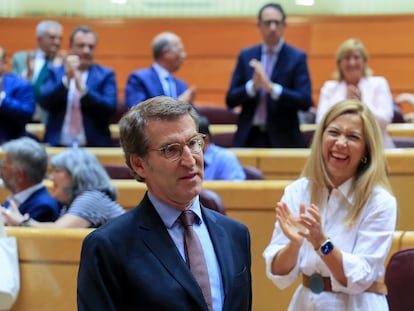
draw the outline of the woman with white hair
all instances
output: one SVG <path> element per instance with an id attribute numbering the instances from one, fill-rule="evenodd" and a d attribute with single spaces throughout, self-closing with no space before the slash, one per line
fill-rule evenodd
<path id="1" fill-rule="evenodd" d="M 52 180 L 54 186 L 52 196 L 62 204 L 61 215 L 55 222 L 38 222 L 32 219 L 29 214 L 22 215 L 17 208 L 13 208 L 9 211 L 3 210 L 2 212 L 8 225 L 18 225 L 34 227 L 57 227 L 66 228 L 77 227 L 79 228 L 98 227 L 112 219 L 126 212 L 116 201 L 116 197 L 117 193 L 115 188 L 110 182 L 110 178 L 105 170 L 98 160 L 95 155 L 81 148 L 71 148 L 52 156 L 51 161 L 52 171 L 49 178 Z"/>

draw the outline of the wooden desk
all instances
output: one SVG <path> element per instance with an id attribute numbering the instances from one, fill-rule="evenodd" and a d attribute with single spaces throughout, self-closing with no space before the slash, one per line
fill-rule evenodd
<path id="1" fill-rule="evenodd" d="M 44 135 L 45 131 L 45 127 L 43 124 L 39 123 L 30 123 L 26 124 L 26 130 L 31 133 L 35 134 L 40 140 L 43 140 Z M 110 131 L 113 138 L 119 138 L 119 128 L 118 124 L 111 124 L 110 127 Z"/>
<path id="2" fill-rule="evenodd" d="M 413 189 L 414 181 L 414 148 L 405 148 L 401 149 L 386 149 L 385 153 L 388 166 L 390 182 L 398 202 L 399 212 L 399 217 L 397 227 L 400 230 L 414 230 L 414 210 L 411 205 L 414 200 L 414 193 Z M 232 149 L 240 160 L 246 155 L 251 158 L 257 157 L 257 167 L 262 170 L 267 179 L 277 180 L 286 179 L 292 180 L 299 177 L 310 151 L 310 149 Z"/>
<path id="3" fill-rule="evenodd" d="M 309 149 L 259 149 L 233 148 L 232 150 L 236 155 L 242 164 L 255 166 L 261 170 L 265 175 L 267 180 L 292 180 L 299 177 L 310 151 Z M 403 148 L 401 149 L 388 149 L 385 151 L 388 164 L 389 174 L 390 181 L 397 199 L 400 211 L 399 216 L 398 229 L 403 230 L 414 230 L 414 209 L 411 207 L 414 200 L 414 193 L 413 189 L 414 181 L 414 148 Z M 105 164 L 116 163 L 124 164 L 124 157 L 121 148 L 86 148 L 96 154 L 101 163 Z M 51 147 L 47 149 L 49 154 L 51 155 L 63 150 L 63 148 L 55 148 Z M 255 193 L 251 192 L 251 197 L 247 197 L 246 199 L 256 198 Z M 1 160 L 4 156 L 0 150 L 0 158 Z"/>
<path id="4" fill-rule="evenodd" d="M 387 130 L 392 137 L 397 137 L 414 138 L 414 123 L 392 123 L 387 126 Z M 237 124 L 210 124 L 210 131 L 212 135 L 223 133 L 234 133 L 237 128 Z M 27 131 L 33 133 L 41 139 L 43 139 L 45 130 L 43 124 L 37 123 L 30 123 L 26 125 Z M 118 124 L 111 124 L 110 127 L 111 134 L 113 138 L 119 138 L 119 128 Z M 316 126 L 315 124 L 304 124 L 300 126 L 302 131 L 315 130 Z"/>

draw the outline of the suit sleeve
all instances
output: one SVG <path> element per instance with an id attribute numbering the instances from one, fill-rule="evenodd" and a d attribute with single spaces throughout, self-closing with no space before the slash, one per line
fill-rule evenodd
<path id="1" fill-rule="evenodd" d="M 137 74 L 133 73 L 128 77 L 127 82 L 125 89 L 125 103 L 128 109 L 129 109 L 134 106 L 150 97 L 144 83 L 140 77 Z"/>
<path id="2" fill-rule="evenodd" d="M 30 121 L 33 114 L 35 110 L 35 105 L 34 100 L 33 89 L 31 84 L 20 78 L 15 77 L 12 79 L 8 79 L 3 82 L 8 84 L 4 90 L 6 95 L 3 100 L 1 104 L 0 109 L 5 112 L 8 116 L 14 120 L 19 123 L 26 123 Z M 12 77 L 10 75 L 4 78 Z"/>
<path id="3" fill-rule="evenodd" d="M 112 254 L 116 254 L 112 246 L 104 237 L 96 235 L 92 232 L 85 239 L 82 246 L 80 264 L 78 274 L 77 300 L 78 306 L 78 311 L 115 311 L 128 309 L 122 304 L 121 286 L 116 276 L 116 270 Z"/>
<path id="4" fill-rule="evenodd" d="M 306 110 L 310 108 L 313 104 L 312 99 L 312 92 L 310 76 L 307 63 L 307 57 L 305 53 L 297 53 L 293 60 L 292 67 L 288 66 L 286 67 L 291 71 L 284 74 L 282 70 L 278 75 L 281 81 L 273 81 L 281 84 L 283 88 L 282 94 L 280 96 L 280 101 L 277 102 L 280 104 L 295 105 L 296 108 L 300 110 Z M 287 81 L 286 77 L 291 77 Z"/>
<path id="5" fill-rule="evenodd" d="M 101 68 L 100 72 L 94 74 L 91 72 L 87 82 L 88 89 L 87 93 L 81 100 L 82 108 L 88 111 L 93 114 L 98 110 L 100 115 L 105 115 L 109 117 L 116 112 L 117 102 L 117 87 L 115 75 L 114 71 L 107 69 L 105 70 Z"/>
<path id="6" fill-rule="evenodd" d="M 251 97 L 247 94 L 245 86 L 248 80 L 252 78 L 253 74 L 253 70 L 248 64 L 250 60 L 245 54 L 246 53 L 241 52 L 238 57 L 236 65 L 231 79 L 230 86 L 227 92 L 226 97 L 226 103 L 227 107 L 231 109 L 239 105 L 243 105 L 248 101 L 254 101 L 255 99 Z"/>

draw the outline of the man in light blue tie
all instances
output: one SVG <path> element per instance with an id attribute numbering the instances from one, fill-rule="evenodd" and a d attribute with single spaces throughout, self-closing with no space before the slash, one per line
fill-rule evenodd
<path id="1" fill-rule="evenodd" d="M 169 32 L 162 32 L 153 39 L 152 46 L 152 50 L 154 61 L 151 67 L 133 71 L 128 77 L 125 90 L 125 103 L 128 109 L 137 104 L 149 98 L 162 95 L 168 96 L 190 103 L 194 103 L 196 92 L 195 87 L 188 87 L 186 82 L 173 76 L 173 74 L 179 70 L 185 59 L 186 55 L 185 49 L 180 37 L 173 33 Z"/>

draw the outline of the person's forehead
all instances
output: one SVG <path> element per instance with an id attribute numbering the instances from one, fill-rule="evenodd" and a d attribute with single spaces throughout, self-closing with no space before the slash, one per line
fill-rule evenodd
<path id="1" fill-rule="evenodd" d="M 274 19 L 276 18 L 281 20 L 283 17 L 282 13 L 277 9 L 272 7 L 268 7 L 262 11 L 262 17 L 261 15 L 262 20 L 267 20 Z"/>
<path id="2" fill-rule="evenodd" d="M 90 32 L 85 32 L 79 31 L 74 35 L 73 40 L 74 42 L 78 42 L 91 41 L 95 42 L 96 40 L 94 33 Z"/>
<path id="3" fill-rule="evenodd" d="M 57 27 L 49 27 L 48 29 L 47 27 L 46 33 L 49 34 L 60 34 L 62 33 L 62 29 L 61 29 Z"/>
<path id="4" fill-rule="evenodd" d="M 146 128 L 147 134 L 150 139 L 163 136 L 165 137 L 169 136 L 182 137 L 187 138 L 187 136 L 191 136 L 198 131 L 197 130 L 195 122 L 189 114 L 185 114 L 175 119 L 167 120 L 157 118 L 153 118 L 149 119 Z"/>

